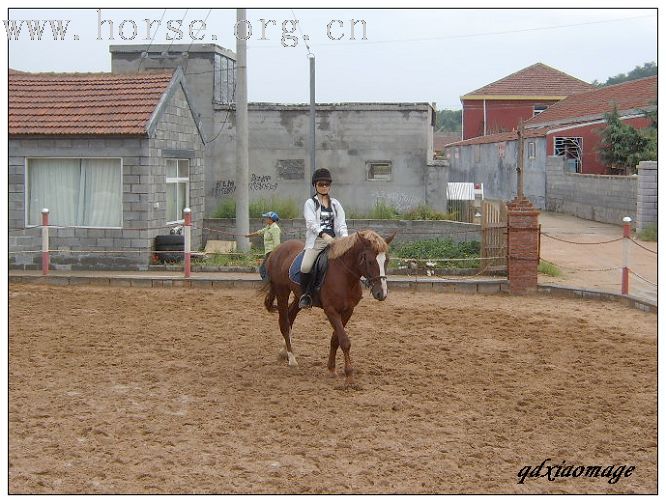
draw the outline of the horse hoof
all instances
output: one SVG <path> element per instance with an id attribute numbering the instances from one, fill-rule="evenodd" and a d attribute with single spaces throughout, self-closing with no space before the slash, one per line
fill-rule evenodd
<path id="1" fill-rule="evenodd" d="M 337 372 L 334 370 L 330 370 L 329 368 L 328 373 L 328 377 L 331 378 L 337 378 Z"/>
<path id="2" fill-rule="evenodd" d="M 288 355 L 286 349 L 284 348 L 278 352 L 278 360 L 286 360 L 288 359 Z"/>
<path id="3" fill-rule="evenodd" d="M 298 364 L 295 357 L 292 353 L 287 353 L 288 359 L 288 364 L 290 367 L 294 367 L 298 366 Z"/>

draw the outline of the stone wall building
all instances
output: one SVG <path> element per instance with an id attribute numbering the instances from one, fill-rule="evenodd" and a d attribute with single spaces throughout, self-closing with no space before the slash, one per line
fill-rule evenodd
<path id="1" fill-rule="evenodd" d="M 9 237 L 10 267 L 34 267 L 39 263 L 41 210 L 49 208 L 50 239 L 51 261 L 53 268 L 148 268 L 155 235 L 168 234 L 171 227 L 182 222 L 182 208 L 190 206 L 194 216 L 193 247 L 200 247 L 204 205 L 204 138 L 181 70 L 122 74 L 35 74 L 11 71 L 9 78 Z"/>

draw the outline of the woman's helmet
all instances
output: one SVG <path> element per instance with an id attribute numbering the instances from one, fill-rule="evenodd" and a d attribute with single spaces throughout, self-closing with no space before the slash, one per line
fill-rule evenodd
<path id="1" fill-rule="evenodd" d="M 327 181 L 332 183 L 332 178 L 329 170 L 325 168 L 319 168 L 313 173 L 312 178 L 312 185 L 314 186 L 319 181 Z"/>
<path id="2" fill-rule="evenodd" d="M 262 217 L 266 218 L 270 218 L 273 222 L 275 222 L 279 221 L 279 216 L 276 212 L 272 211 L 268 211 L 270 212 L 263 213 L 262 216 Z"/>

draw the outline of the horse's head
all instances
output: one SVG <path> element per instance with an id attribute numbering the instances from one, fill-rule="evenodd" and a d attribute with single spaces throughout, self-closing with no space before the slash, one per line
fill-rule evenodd
<path id="1" fill-rule="evenodd" d="M 386 272 L 389 260 L 388 253 L 388 244 L 395 238 L 395 233 L 388 238 L 384 239 L 373 231 L 361 231 L 357 233 L 360 245 L 360 251 L 358 255 L 358 266 L 361 273 L 365 278 L 370 287 L 373 297 L 377 300 L 384 301 L 388 295 L 387 277 Z"/>

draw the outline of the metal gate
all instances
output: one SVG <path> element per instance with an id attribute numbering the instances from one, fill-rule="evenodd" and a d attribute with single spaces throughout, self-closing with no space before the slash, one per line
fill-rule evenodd
<path id="1" fill-rule="evenodd" d="M 481 207 L 481 269 L 485 272 L 507 272 L 507 211 L 506 204 L 501 201 L 495 201 L 483 200 Z"/>

